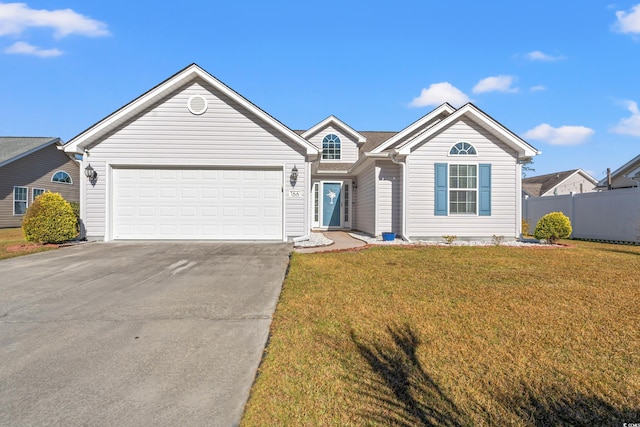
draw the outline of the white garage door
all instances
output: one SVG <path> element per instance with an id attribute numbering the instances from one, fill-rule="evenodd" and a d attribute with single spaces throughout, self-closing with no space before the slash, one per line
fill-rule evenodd
<path id="1" fill-rule="evenodd" d="M 136 169 L 114 168 L 113 173 L 113 239 L 282 239 L 282 170 L 230 169 Z"/>

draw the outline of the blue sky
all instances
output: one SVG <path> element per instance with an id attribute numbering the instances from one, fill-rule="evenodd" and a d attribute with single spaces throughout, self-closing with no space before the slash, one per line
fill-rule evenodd
<path id="1" fill-rule="evenodd" d="M 640 2 L 563 2 L 543 0 L 532 2 L 462 0 L 457 2 L 397 0 L 393 2 L 349 1 L 192 1 L 170 2 L 122 1 L 98 2 L 50 0 L 0 3 L 0 135 L 58 136 L 66 141 L 191 63 L 199 65 L 292 129 L 306 129 L 332 114 L 359 130 L 399 131 L 446 100 L 458 107 L 469 100 L 543 152 L 534 159 L 535 175 L 580 168 L 601 179 L 608 166 L 614 170 L 640 153 Z"/>

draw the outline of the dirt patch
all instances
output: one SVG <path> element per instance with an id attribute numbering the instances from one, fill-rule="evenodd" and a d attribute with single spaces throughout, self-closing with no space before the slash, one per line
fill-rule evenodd
<path id="1" fill-rule="evenodd" d="M 21 251 L 30 250 L 42 247 L 50 247 L 54 248 L 59 246 L 55 244 L 47 244 L 27 243 L 23 243 L 25 244 L 21 244 L 10 246 L 9 245 L 6 249 L 7 252 L 14 252 Z"/>

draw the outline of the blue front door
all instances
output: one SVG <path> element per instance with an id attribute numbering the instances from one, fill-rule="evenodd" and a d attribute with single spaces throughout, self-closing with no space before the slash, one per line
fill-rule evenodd
<path id="1" fill-rule="evenodd" d="M 323 209 L 322 226 L 327 227 L 340 227 L 341 223 L 340 219 L 341 211 L 340 207 L 341 201 L 341 183 L 323 183 Z"/>

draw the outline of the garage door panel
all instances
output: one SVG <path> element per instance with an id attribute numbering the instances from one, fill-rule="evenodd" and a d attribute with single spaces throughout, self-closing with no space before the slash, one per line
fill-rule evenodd
<path id="1" fill-rule="evenodd" d="M 194 169 L 113 169 L 113 239 L 281 239 L 283 206 L 282 185 L 282 171 L 250 169 L 243 170 L 217 169 L 198 170 Z"/>

